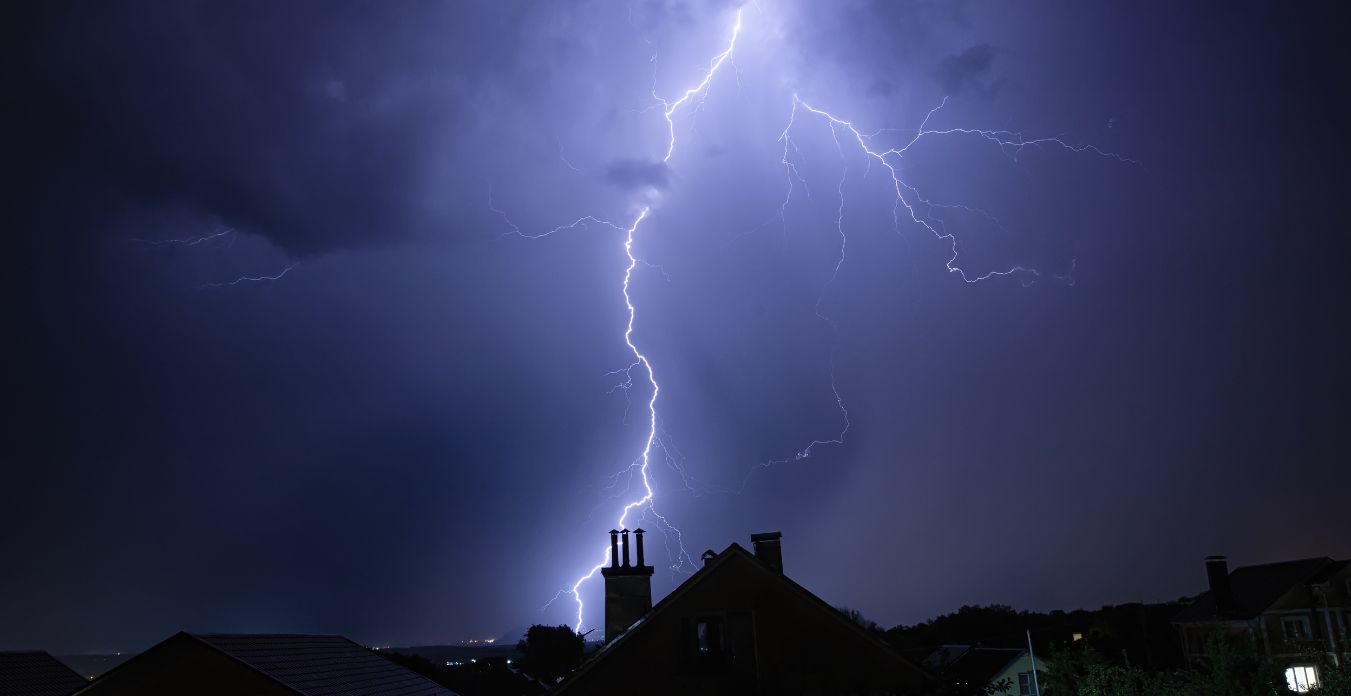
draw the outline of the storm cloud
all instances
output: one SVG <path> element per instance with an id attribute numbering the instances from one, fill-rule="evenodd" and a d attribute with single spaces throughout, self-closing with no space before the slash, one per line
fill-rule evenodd
<path id="1" fill-rule="evenodd" d="M 665 162 L 633 159 L 623 159 L 611 163 L 606 167 L 605 176 L 607 181 L 625 190 L 634 190 L 649 188 L 660 191 L 669 187 L 671 171 Z"/>
<path id="2" fill-rule="evenodd" d="M 344 633 L 370 644 L 420 644 L 495 636 L 507 627 L 574 620 L 568 601 L 540 607 L 596 562 L 645 439 L 645 383 L 629 382 L 630 338 L 654 365 L 664 443 L 651 470 L 660 510 L 694 553 L 779 528 L 789 574 L 814 592 L 892 626 L 979 601 L 1042 610 L 1175 597 L 1204 589 L 1196 559 L 1222 550 L 1238 563 L 1351 553 L 1341 529 L 1347 480 L 1349 242 L 1337 205 L 1349 178 L 1338 147 L 1350 117 L 1347 100 L 1346 3 L 1212 6 L 1183 3 L 766 2 L 747 4 L 735 61 L 675 123 L 672 157 L 660 101 L 689 89 L 728 40 L 735 5 L 724 2 L 144 2 L 5 4 L 9 219 L 7 479 L 0 489 L 0 557 L 22 560 L 0 576 L 0 649 L 137 650 L 181 629 Z M 1034 284 L 1003 277 L 969 285 L 947 269 L 954 247 L 908 217 L 887 174 L 839 124 L 795 106 L 794 95 L 855 125 L 877 145 L 902 147 L 927 114 L 930 128 L 1008 128 L 1127 154 L 1145 166 L 1049 146 L 1006 152 L 978 137 L 926 137 L 892 161 L 929 205 L 914 215 L 957 236 L 960 265 L 980 273 L 1021 264 L 1043 270 Z M 656 596 L 685 578 L 653 532 Z M 240 233 L 197 245 L 166 243 L 229 228 Z M 627 248 L 619 226 L 650 209 Z M 1300 515 L 1237 515 L 1279 508 Z"/>

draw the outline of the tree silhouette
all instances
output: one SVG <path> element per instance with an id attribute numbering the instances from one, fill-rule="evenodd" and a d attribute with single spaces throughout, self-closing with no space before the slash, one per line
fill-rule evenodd
<path id="1" fill-rule="evenodd" d="M 536 624 L 530 627 L 521 641 L 517 644 L 517 648 L 522 654 L 522 669 L 529 674 L 548 683 L 554 683 L 557 679 L 570 673 L 581 663 L 584 649 L 584 638 L 565 625 L 549 626 Z"/>

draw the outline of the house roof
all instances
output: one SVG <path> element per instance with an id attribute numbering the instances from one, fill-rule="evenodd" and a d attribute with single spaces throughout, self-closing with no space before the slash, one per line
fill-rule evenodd
<path id="1" fill-rule="evenodd" d="M 0 652 L 0 696 L 68 696 L 89 683 L 86 679 L 48 653 L 40 651 Z"/>
<path id="2" fill-rule="evenodd" d="M 617 637 L 603 645 L 597 653 L 574 672 L 559 687 L 560 691 L 568 688 L 598 664 L 616 647 L 643 629 L 651 619 L 664 611 L 699 584 L 716 575 L 716 571 L 736 558 L 751 561 L 754 566 L 763 569 L 766 576 L 784 583 L 802 597 L 828 611 L 828 615 L 832 616 L 862 638 L 882 648 L 912 668 L 925 679 L 933 679 L 929 674 L 901 656 L 889 645 L 869 633 L 835 608 L 783 574 L 765 567 L 759 559 L 738 544 L 734 542 L 661 600 L 642 617 Z"/>
<path id="3" fill-rule="evenodd" d="M 989 683 L 1025 654 L 1025 650 L 1014 648 L 991 648 L 956 645 L 945 645 L 940 648 L 925 661 L 925 665 L 939 672 L 948 680 L 966 684 L 981 685 Z"/>
<path id="4" fill-rule="evenodd" d="M 1346 565 L 1349 561 L 1335 561 L 1327 557 L 1320 557 L 1240 567 L 1230 572 L 1229 580 L 1237 611 L 1225 618 L 1250 619 L 1260 614 L 1293 588 L 1299 585 L 1325 581 Z M 1214 596 L 1208 590 L 1175 616 L 1173 621 L 1177 623 L 1209 622 L 1220 619 Z"/>
<path id="5" fill-rule="evenodd" d="M 190 634 L 194 638 L 306 696 L 455 696 L 452 692 L 425 677 L 392 662 L 344 637 L 337 636 L 255 634 Z"/>

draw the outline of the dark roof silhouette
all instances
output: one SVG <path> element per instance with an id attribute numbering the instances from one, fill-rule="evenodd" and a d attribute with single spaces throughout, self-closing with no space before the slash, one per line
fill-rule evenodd
<path id="1" fill-rule="evenodd" d="M 1173 621 L 1179 623 L 1207 622 L 1223 619 L 1250 619 L 1259 615 L 1293 588 L 1299 585 L 1324 581 L 1351 561 L 1335 561 L 1327 557 L 1321 557 L 1240 567 L 1229 573 L 1229 580 L 1236 609 L 1225 617 L 1220 617 L 1213 594 L 1208 591 L 1174 617 Z"/>
<path id="2" fill-rule="evenodd" d="M 96 693 L 108 681 L 135 670 L 141 661 L 172 646 L 203 646 L 295 693 L 304 696 L 456 696 L 453 692 L 423 676 L 405 668 L 342 636 L 278 634 L 195 634 L 180 632 L 110 671 L 88 687 Z"/>
<path id="3" fill-rule="evenodd" d="M 39 651 L 23 652 L 0 652 L 0 696 L 68 696 L 89 683 L 86 679 L 48 653 Z"/>
<path id="4" fill-rule="evenodd" d="M 762 561 L 737 543 L 731 543 L 724 551 L 718 554 L 659 602 L 646 614 L 625 631 L 601 647 L 599 651 L 585 662 L 558 687 L 559 691 L 566 691 L 585 678 L 587 673 L 604 662 L 606 657 L 618 647 L 644 630 L 652 621 L 694 588 L 709 578 L 717 577 L 717 570 L 735 559 L 746 559 L 756 567 L 763 567 Z M 821 610 L 821 615 L 830 618 L 864 641 L 873 644 L 903 663 L 921 679 L 927 681 L 933 679 L 928 673 L 899 654 L 888 644 L 875 637 L 828 603 L 780 572 L 768 571 L 764 577 L 783 583 L 802 599 Z"/>
<path id="5" fill-rule="evenodd" d="M 193 634 L 196 638 L 307 696 L 443 696 L 451 692 L 422 676 L 404 668 L 341 636 L 220 634 Z"/>

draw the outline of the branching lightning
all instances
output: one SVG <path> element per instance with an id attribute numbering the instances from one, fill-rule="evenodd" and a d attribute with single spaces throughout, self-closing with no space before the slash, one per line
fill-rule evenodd
<path id="1" fill-rule="evenodd" d="M 145 239 L 134 239 L 130 241 L 150 247 L 177 246 L 182 247 L 194 247 L 214 240 L 221 239 L 234 234 L 236 230 L 232 228 L 226 228 L 209 234 L 193 237 L 155 240 Z"/>
<path id="2" fill-rule="evenodd" d="M 172 247 L 185 248 L 194 248 L 216 242 L 211 246 L 231 246 L 239 237 L 238 231 L 232 227 L 225 227 L 209 233 L 193 237 L 158 239 L 133 238 L 127 241 L 141 245 L 146 249 Z M 214 289 L 232 287 L 252 283 L 262 283 L 280 280 L 298 266 L 300 262 L 293 262 L 275 274 L 245 275 L 228 281 L 208 282 L 199 285 L 197 289 Z"/>
<path id="3" fill-rule="evenodd" d="M 901 176 L 901 160 L 922 140 L 946 137 L 969 137 L 984 140 L 1016 163 L 1027 148 L 1053 148 L 1139 165 L 1135 160 L 1091 145 L 1075 145 L 1057 137 L 1028 138 L 1016 131 L 950 127 L 933 128 L 929 125 L 948 103 L 946 97 L 926 114 L 918 129 L 904 130 L 886 128 L 864 133 L 854 122 L 813 104 L 793 93 L 787 122 L 777 138 L 787 187 L 776 214 L 755 230 L 775 220 L 787 230 L 788 210 L 799 188 L 809 199 L 813 194 L 799 168 L 804 164 L 802 152 L 793 137 L 805 114 L 817 118 L 829 128 L 843 167 L 836 187 L 835 232 L 839 249 L 827 279 L 820 288 L 814 307 L 815 316 L 835 335 L 836 324 L 823 307 L 827 294 L 839 277 L 846 260 L 846 185 L 852 173 L 848 151 L 856 147 L 865 160 L 864 178 L 877 166 L 888 174 L 894 197 L 892 208 L 893 227 L 900 232 L 903 211 L 908 220 L 928 231 L 949 248 L 946 269 L 968 284 L 1006 276 L 1019 277 L 1026 285 L 1044 277 L 1041 271 L 1022 264 L 981 272 L 967 271 L 959 262 L 959 237 L 946 226 L 942 213 L 953 210 L 974 216 L 1003 231 L 1003 223 L 992 214 L 970 205 L 932 201 Z M 633 249 L 639 231 L 652 212 L 650 205 L 642 207 L 628 226 L 590 215 L 539 233 L 527 234 L 494 204 L 490 191 L 488 205 L 518 237 L 537 239 L 580 228 L 603 227 L 622 234 L 626 263 L 620 289 L 627 315 L 623 339 L 633 358 L 629 366 L 607 374 L 625 377 L 610 390 L 623 392 L 627 400 L 635 385 L 645 381 L 649 393 L 645 405 L 646 431 L 642 449 L 633 462 L 610 477 L 609 490 L 625 482 L 625 492 L 633 490 L 635 479 L 641 495 L 624 503 L 618 518 L 618 528 L 626 528 L 636 510 L 638 518 L 655 522 L 664 533 L 673 570 L 696 566 L 684 547 L 679 530 L 657 511 L 650 467 L 659 448 L 666 464 L 679 474 L 686 489 L 696 491 L 680 455 L 663 429 L 657 408 L 661 389 L 652 363 L 634 338 L 638 310 L 630 290 L 636 269 L 644 262 Z M 723 66 L 730 63 L 741 78 L 733 55 L 743 28 L 741 9 L 737 11 L 725 48 L 710 59 L 706 70 L 697 82 L 672 99 L 660 97 L 655 85 L 655 52 L 652 95 L 655 105 L 637 113 L 660 109 L 666 125 L 667 140 L 662 163 L 669 163 L 677 149 L 676 116 L 685 108 L 697 114 L 707 99 L 712 83 Z M 830 355 L 830 386 L 842 425 L 836 435 L 813 439 L 787 458 L 759 463 L 749 468 L 739 490 L 744 490 L 754 472 L 773 465 L 810 458 L 818 447 L 843 444 L 852 424 L 837 382 L 833 346 Z M 548 602 L 569 594 L 577 604 L 576 631 L 585 625 L 581 587 L 601 570 L 608 555 L 609 545 L 602 548 L 601 561 Z M 903 145 L 886 147 L 876 144 L 884 133 L 903 133 L 909 138 Z M 1049 276 L 1072 285 L 1073 260 L 1070 271 Z"/>
<path id="4" fill-rule="evenodd" d="M 284 268 L 279 272 L 273 275 L 245 276 L 241 276 L 233 280 L 224 282 L 212 282 L 203 284 L 202 288 L 214 288 L 231 287 L 246 283 L 270 282 L 279 280 L 300 264 L 297 262 L 289 265 Z"/>
<path id="5" fill-rule="evenodd" d="M 616 478 L 627 474 L 631 480 L 636 475 L 641 484 L 642 495 L 624 505 L 617 520 L 618 528 L 627 528 L 629 517 L 636 509 L 642 518 L 656 521 L 665 537 L 669 556 L 674 559 L 673 570 L 695 565 L 683 545 L 681 532 L 656 510 L 650 472 L 654 449 L 661 446 L 667 463 L 680 472 L 687 484 L 684 471 L 661 438 L 662 433 L 657 410 L 660 387 L 651 363 L 635 342 L 634 333 L 637 311 L 631 293 L 631 284 L 635 270 L 642 261 L 634 254 L 633 245 L 638 229 L 651 212 L 650 207 L 643 207 L 627 228 L 590 215 L 538 234 L 526 234 L 500 209 L 493 204 L 490 196 L 489 207 L 501 217 L 516 235 L 532 239 L 542 238 L 563 231 L 594 224 L 621 231 L 624 235 L 624 250 L 628 263 L 624 271 L 621 289 L 627 313 L 624 340 L 635 360 L 629 367 L 611 374 L 625 373 L 626 379 L 615 387 L 624 390 L 626 397 L 634 382 L 632 371 L 640 368 L 651 390 L 646 404 L 647 428 L 642 452 L 626 469 L 616 474 Z M 705 95 L 719 69 L 730 60 L 742 27 L 742 12 L 738 10 L 727 47 L 712 58 L 701 80 L 672 100 L 660 97 L 654 85 L 651 96 L 661 107 L 668 131 L 667 147 L 662 162 L 667 163 L 674 154 L 677 142 L 675 115 L 696 97 Z M 566 593 L 573 597 L 577 606 L 576 631 L 582 631 L 585 607 L 580 592 L 581 586 L 596 575 L 603 566 L 609 547 L 603 547 L 601 556 L 602 560 L 574 582 L 569 589 L 561 591 L 554 599 Z"/>

